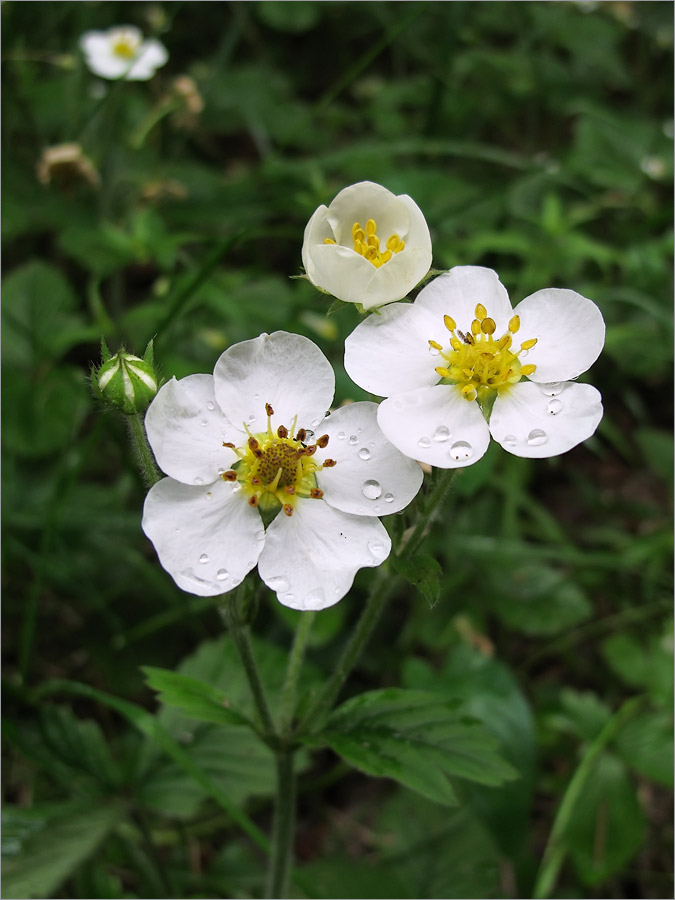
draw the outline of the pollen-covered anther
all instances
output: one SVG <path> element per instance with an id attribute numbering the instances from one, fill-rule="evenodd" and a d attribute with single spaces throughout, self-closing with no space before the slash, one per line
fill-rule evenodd
<path id="1" fill-rule="evenodd" d="M 305 442 L 307 437 L 307 433 L 305 429 L 301 427 L 298 431 L 295 436 L 295 440 L 299 441 L 303 444 Z"/>
<path id="2" fill-rule="evenodd" d="M 285 426 L 281 425 L 277 428 L 277 436 L 282 439 L 286 439 L 287 438 L 289 433 L 287 428 Z"/>
<path id="3" fill-rule="evenodd" d="M 481 321 L 487 317 L 487 311 L 486 307 L 482 304 L 478 303 L 475 308 L 475 315 L 477 319 Z"/>
<path id="4" fill-rule="evenodd" d="M 259 448 L 259 443 L 255 438 L 251 436 L 248 441 L 248 445 L 252 452 Z"/>
<path id="5" fill-rule="evenodd" d="M 248 503 L 250 506 L 255 508 L 258 506 L 259 500 L 258 496 L 259 495 L 255 494 L 249 498 Z"/>
<path id="6" fill-rule="evenodd" d="M 233 470 L 229 470 L 224 472 L 221 476 L 223 480 L 229 481 L 233 482 L 237 480 L 237 472 Z"/>
<path id="7" fill-rule="evenodd" d="M 274 415 L 274 410 L 270 403 L 266 403 L 265 405 L 266 415 L 270 417 Z"/>
<path id="8" fill-rule="evenodd" d="M 508 324 L 508 329 L 511 334 L 515 334 L 519 330 L 520 326 L 520 319 L 518 315 L 514 315 L 510 320 Z"/>
<path id="9" fill-rule="evenodd" d="M 385 264 L 391 259 L 393 254 L 400 253 L 405 247 L 405 242 L 395 233 L 390 235 L 384 243 L 386 249 L 382 250 L 380 238 L 377 234 L 377 225 L 374 219 L 368 219 L 364 229 L 358 221 L 353 224 L 351 233 L 354 251 L 366 259 L 377 268 Z M 336 243 L 330 239 L 325 239 L 325 243 Z"/>
<path id="10" fill-rule="evenodd" d="M 293 511 L 293 506 L 290 504 L 284 504 L 282 508 L 285 515 L 289 517 L 292 516 L 294 509 Z"/>
<path id="11" fill-rule="evenodd" d="M 451 332 L 455 331 L 457 326 L 454 320 L 448 315 L 444 315 L 444 321 L 445 327 Z"/>
<path id="12" fill-rule="evenodd" d="M 317 439 L 316 443 L 319 448 L 324 449 L 328 445 L 329 441 L 329 435 L 324 434 Z"/>
<path id="13" fill-rule="evenodd" d="M 337 463 L 336 460 L 330 458 L 323 461 L 323 467 L 326 468 L 334 467 Z"/>
<path id="14" fill-rule="evenodd" d="M 494 320 L 489 317 L 485 317 L 481 322 L 481 330 L 483 334 L 491 335 L 495 332 L 496 328 L 496 324 Z"/>
<path id="15" fill-rule="evenodd" d="M 310 491 L 310 498 L 315 499 L 320 499 L 324 496 L 323 491 L 318 488 L 312 488 Z"/>
<path id="16" fill-rule="evenodd" d="M 521 343 L 521 350 L 527 351 L 532 348 L 537 344 L 538 340 L 536 337 Z"/>
<path id="17" fill-rule="evenodd" d="M 520 370 L 520 374 L 524 376 L 528 376 L 532 374 L 536 371 L 536 365 L 532 364 L 529 364 L 522 366 Z"/>
<path id="18" fill-rule="evenodd" d="M 232 449 L 236 449 L 236 445 L 234 443 L 230 442 L 222 442 L 222 446 L 228 448 Z"/>
<path id="19" fill-rule="evenodd" d="M 315 454 L 317 449 L 317 445 L 310 445 L 305 448 L 305 455 L 307 456 L 311 456 Z"/>

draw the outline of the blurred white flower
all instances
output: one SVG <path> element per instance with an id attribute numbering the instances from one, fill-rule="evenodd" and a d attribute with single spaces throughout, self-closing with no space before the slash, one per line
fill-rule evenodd
<path id="1" fill-rule="evenodd" d="M 334 372 L 320 349 L 307 338 L 282 331 L 233 345 L 220 356 L 212 375 L 193 375 L 164 385 L 149 408 L 145 420 L 148 438 L 160 467 L 169 476 L 152 487 L 144 504 L 143 529 L 154 545 L 161 563 L 183 590 L 205 597 L 230 592 L 257 563 L 260 576 L 284 605 L 298 609 L 323 609 L 339 601 L 348 591 L 359 568 L 380 566 L 391 550 L 390 538 L 377 516 L 402 510 L 416 494 L 422 482 L 422 470 L 387 442 L 377 425 L 377 405 L 369 402 L 353 403 L 326 415 L 334 394 Z M 279 511 L 265 532 L 262 514 L 267 518 Z"/>
<path id="2" fill-rule="evenodd" d="M 428 284 L 412 303 L 389 306 L 378 315 L 367 317 L 347 339 L 345 347 L 345 368 L 352 379 L 364 389 L 386 398 L 378 408 L 378 423 L 389 440 L 407 455 L 439 468 L 462 467 L 476 462 L 487 451 L 490 435 L 506 450 L 520 457 L 549 457 L 565 452 L 593 434 L 603 415 L 600 393 L 592 386 L 569 381 L 588 369 L 602 351 L 606 329 L 597 305 L 574 291 L 554 288 L 537 291 L 512 309 L 508 296 L 496 273 L 486 267 L 457 267 Z"/>
<path id="3" fill-rule="evenodd" d="M 86 64 L 94 74 L 107 79 L 147 80 L 153 77 L 157 68 L 162 66 L 168 61 L 168 52 L 161 42 L 153 38 L 144 40 L 141 31 L 134 26 L 127 25 L 114 27 L 106 31 L 88 31 L 80 39 L 80 47 L 85 56 Z"/>
<path id="4" fill-rule="evenodd" d="M 432 258 L 430 234 L 423 214 L 415 202 L 407 195 L 396 196 L 380 185 L 370 182 L 362 182 L 343 189 L 328 207 L 322 205 L 315 212 L 306 226 L 302 251 L 303 264 L 308 277 L 314 285 L 343 301 L 358 303 L 365 309 L 371 309 L 403 298 L 428 274 Z"/>

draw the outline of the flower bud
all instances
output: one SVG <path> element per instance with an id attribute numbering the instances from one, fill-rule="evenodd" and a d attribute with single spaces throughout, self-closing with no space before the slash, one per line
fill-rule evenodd
<path id="1" fill-rule="evenodd" d="M 92 372 L 92 383 L 95 393 L 108 404 L 129 415 L 143 413 L 157 393 L 158 382 L 154 367 L 152 340 L 148 345 L 144 358 L 140 358 L 121 348 L 116 354 L 111 355 L 104 341 L 101 341 L 103 364 Z"/>

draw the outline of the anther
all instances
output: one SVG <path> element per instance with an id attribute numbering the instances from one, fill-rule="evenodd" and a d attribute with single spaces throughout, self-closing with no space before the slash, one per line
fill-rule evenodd
<path id="1" fill-rule="evenodd" d="M 533 338 L 526 341 L 521 344 L 521 350 L 528 350 L 535 346 L 538 341 L 538 338 Z"/>
<path id="2" fill-rule="evenodd" d="M 429 340 L 428 342 L 430 347 L 439 351 L 443 350 L 442 349 L 442 345 L 437 342 L 433 340 Z"/>
<path id="3" fill-rule="evenodd" d="M 254 449 L 251 450 L 254 456 L 258 459 L 262 459 L 264 455 L 263 451 L 258 448 Z"/>
<path id="4" fill-rule="evenodd" d="M 224 472 L 221 476 L 224 480 L 233 482 L 237 480 L 237 475 L 236 471 L 232 470 L 227 470 L 229 471 Z"/>
<path id="5" fill-rule="evenodd" d="M 314 455 L 316 453 L 317 447 L 316 445 L 311 445 L 305 448 L 305 455 L 310 456 Z"/>
<path id="6" fill-rule="evenodd" d="M 536 365 L 532 364 L 528 364 L 520 368 L 520 374 L 524 376 L 528 376 L 532 374 L 536 371 Z"/>
<path id="7" fill-rule="evenodd" d="M 288 436 L 288 430 L 285 426 L 281 425 L 280 425 L 277 430 L 277 436 L 282 439 L 286 439 Z"/>
<path id="8" fill-rule="evenodd" d="M 293 506 L 290 504 L 284 504 L 282 508 L 285 515 L 290 517 L 293 513 Z"/>
<path id="9" fill-rule="evenodd" d="M 249 498 L 248 503 L 249 505 L 254 508 L 258 506 L 258 497 L 257 495 L 253 495 Z"/>
<path id="10" fill-rule="evenodd" d="M 471 325 L 471 331 L 474 336 L 478 335 L 481 331 L 481 322 L 477 319 L 473 319 Z M 468 333 L 467 336 L 468 338 Z"/>
<path id="11" fill-rule="evenodd" d="M 312 488 L 310 491 L 310 498 L 315 499 L 321 499 L 323 496 L 323 491 L 317 488 Z"/>
<path id="12" fill-rule="evenodd" d="M 377 228 L 375 220 L 371 219 L 368 219 L 365 226 L 366 232 L 368 236 L 375 234 Z"/>
<path id="13" fill-rule="evenodd" d="M 336 243 L 336 241 L 330 238 L 325 238 L 324 240 L 324 244 L 331 245 L 335 245 Z"/>
<path id="14" fill-rule="evenodd" d="M 447 368 L 443 367 L 436 367 L 435 370 L 438 375 L 443 378 L 451 377 L 450 376 L 450 372 Z"/>
<path id="15" fill-rule="evenodd" d="M 507 349 L 511 346 L 512 342 L 512 338 L 510 334 L 502 336 L 498 342 L 498 346 L 499 350 Z"/>
<path id="16" fill-rule="evenodd" d="M 291 495 L 295 494 L 296 490 L 296 489 L 295 485 L 287 485 L 284 489 L 286 493 Z"/>
<path id="17" fill-rule="evenodd" d="M 494 320 L 489 317 L 485 317 L 481 322 L 481 330 L 484 334 L 491 335 L 495 332 L 496 328 L 496 324 Z"/>
<path id="18" fill-rule="evenodd" d="M 454 320 L 448 315 L 444 315 L 444 323 L 446 328 L 452 333 L 456 328 L 456 324 Z"/>
<path id="19" fill-rule="evenodd" d="M 518 315 L 514 315 L 510 320 L 508 324 L 508 329 L 513 335 L 519 330 L 520 326 L 520 319 Z"/>
<path id="20" fill-rule="evenodd" d="M 299 441 L 302 443 L 304 443 L 306 439 L 307 435 L 306 429 L 302 428 L 296 433 L 295 438 L 295 440 Z"/>
<path id="21" fill-rule="evenodd" d="M 270 417 L 274 415 L 274 410 L 270 403 L 265 403 L 265 408 L 267 416 L 271 416 Z"/>
<path id="22" fill-rule="evenodd" d="M 222 446 L 227 448 L 236 449 L 236 445 L 234 443 L 230 442 L 224 442 L 223 441 Z"/>
<path id="23" fill-rule="evenodd" d="M 478 303 L 475 308 L 475 314 L 477 318 L 481 321 L 487 317 L 487 311 L 485 305 Z"/>
<path id="24" fill-rule="evenodd" d="M 256 476 L 252 476 L 250 480 L 251 480 L 251 484 L 256 485 L 257 485 L 261 484 L 261 480 Z"/>
<path id="25" fill-rule="evenodd" d="M 323 435 L 318 438 L 316 442 L 317 446 L 323 449 L 328 445 L 329 441 L 329 435 Z"/>
<path id="26" fill-rule="evenodd" d="M 336 464 L 336 460 L 332 459 L 328 459 L 324 460 L 323 465 L 324 469 L 326 467 L 331 468 L 329 467 L 334 467 Z"/>
<path id="27" fill-rule="evenodd" d="M 248 445 L 251 450 L 254 451 L 259 448 L 259 443 L 254 437 L 250 437 L 248 441 Z"/>

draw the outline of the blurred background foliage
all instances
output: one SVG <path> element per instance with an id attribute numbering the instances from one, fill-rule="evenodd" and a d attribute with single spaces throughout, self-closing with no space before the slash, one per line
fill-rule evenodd
<path id="1" fill-rule="evenodd" d="M 94 406 L 87 379 L 100 337 L 141 354 L 151 336 L 163 377 L 211 371 L 219 353 L 235 342 L 278 329 L 301 332 L 320 344 L 337 369 L 337 402 L 364 397 L 341 368 L 343 341 L 358 321 L 351 306 L 327 318 L 330 301 L 297 275 L 304 225 L 315 208 L 350 183 L 368 179 L 415 198 L 430 223 L 436 269 L 475 263 L 497 269 L 514 302 L 543 286 L 569 287 L 595 300 L 607 321 L 607 348 L 588 376 L 602 391 L 606 413 L 596 436 L 562 457 L 538 462 L 511 457 L 497 447 L 457 477 L 451 501 L 426 543 L 442 570 L 438 603 L 411 586 L 397 597 L 344 693 L 396 684 L 456 697 L 490 730 L 522 777 L 496 789 L 458 782 L 459 808 L 440 807 L 390 782 L 355 774 L 327 751 L 303 758 L 296 854 L 304 878 L 294 897 L 531 897 L 543 853 L 561 869 L 546 890 L 555 897 L 662 897 L 672 895 L 672 583 L 672 4 L 656 2 L 421 2 L 21 3 L 3 2 L 3 351 L 4 825 L 5 897 L 259 897 L 265 858 L 238 830 L 231 803 L 266 830 L 270 819 L 270 753 L 236 726 L 228 736 L 157 706 L 139 666 L 174 667 L 244 692 L 212 601 L 182 594 L 160 567 L 139 526 L 144 488 L 127 445 L 124 422 Z M 150 82 L 103 82 L 87 71 L 77 49 L 81 33 L 128 22 L 163 40 L 171 59 Z M 327 674 L 366 597 L 372 572 L 363 570 L 350 596 L 316 619 L 307 685 Z M 265 591 L 254 626 L 269 685 L 278 683 L 297 616 Z M 75 142 L 85 157 L 51 167 L 45 148 Z M 158 722 L 180 753 L 167 753 L 152 735 Z M 203 775 L 219 788 L 221 801 L 207 798 Z"/>

